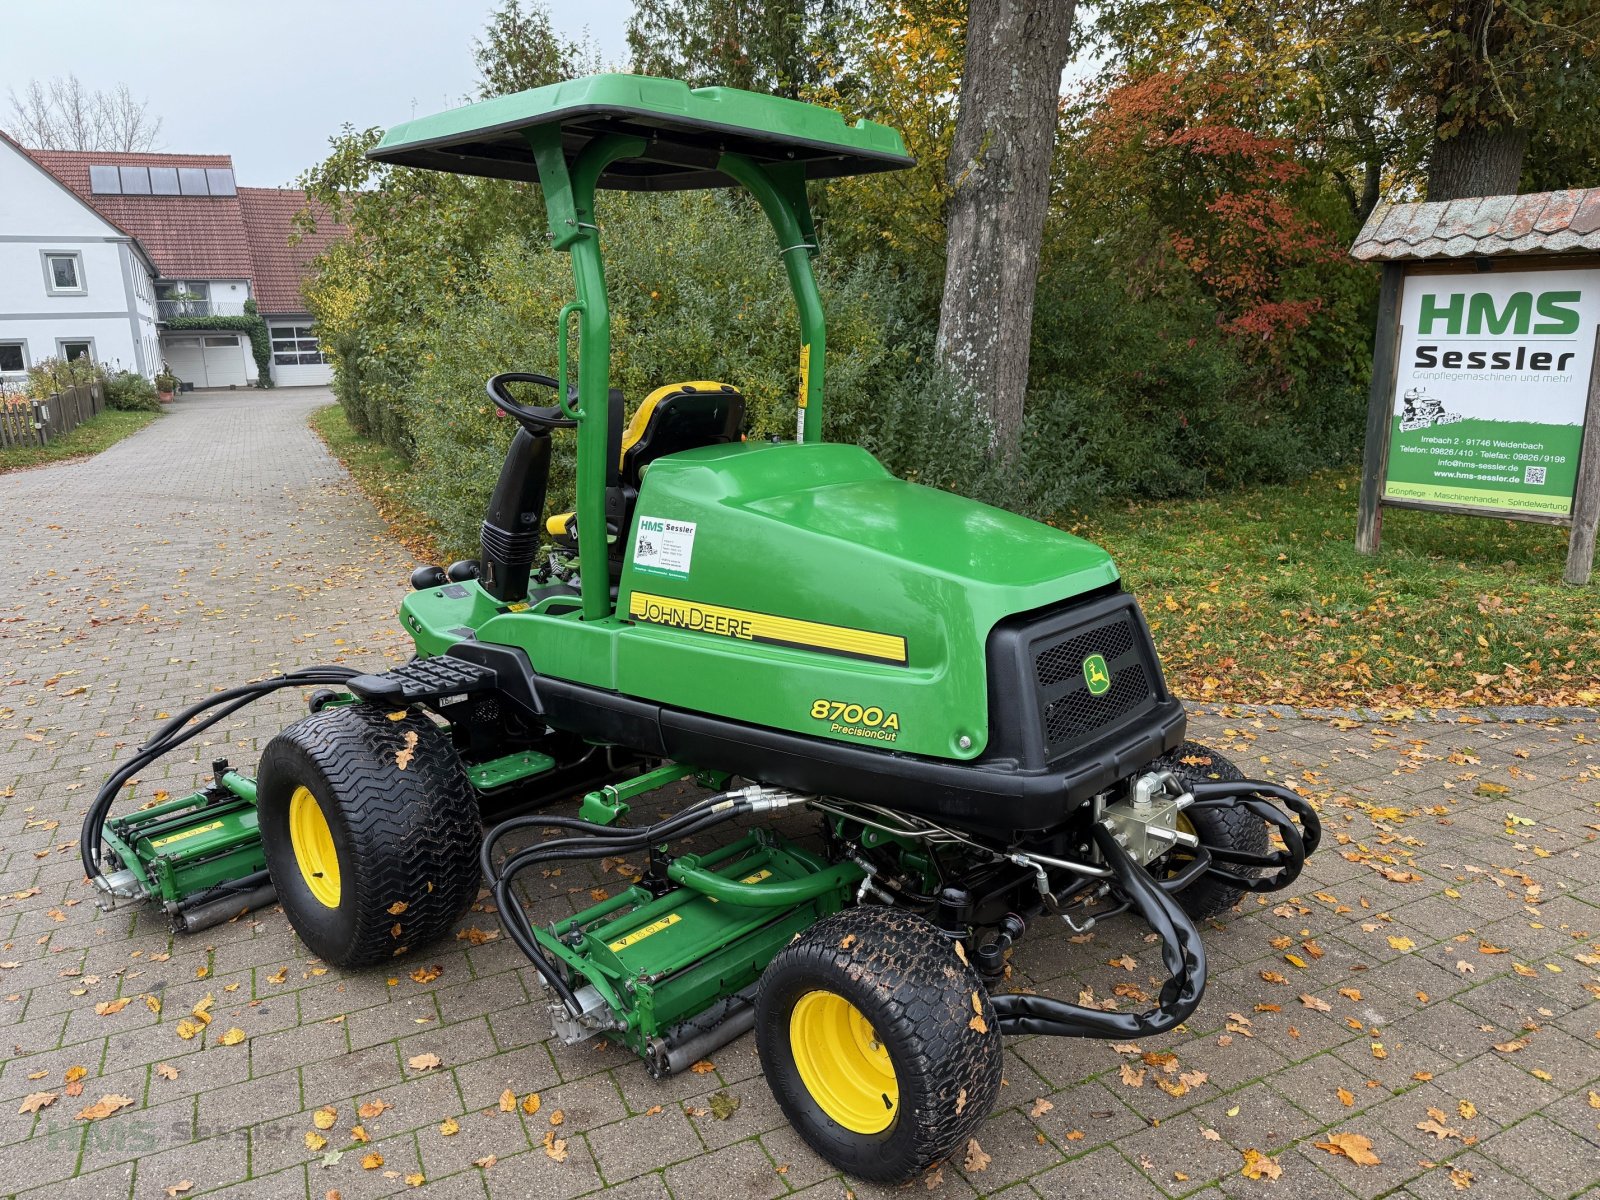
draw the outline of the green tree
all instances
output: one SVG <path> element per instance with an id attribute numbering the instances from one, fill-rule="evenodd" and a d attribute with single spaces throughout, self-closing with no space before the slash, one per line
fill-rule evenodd
<path id="1" fill-rule="evenodd" d="M 600 55 L 598 47 L 586 36 L 577 40 L 565 38 L 554 29 L 547 6 L 532 0 L 525 10 L 520 0 L 505 0 L 492 11 L 483 35 L 473 41 L 473 52 L 479 75 L 479 97 L 488 98 L 542 86 L 600 70 Z"/>
<path id="2" fill-rule="evenodd" d="M 859 17 L 867 0 L 636 0 L 627 35 L 635 72 L 684 80 L 695 87 L 718 85 L 761 91 L 796 99 L 827 77 L 832 42 Z"/>

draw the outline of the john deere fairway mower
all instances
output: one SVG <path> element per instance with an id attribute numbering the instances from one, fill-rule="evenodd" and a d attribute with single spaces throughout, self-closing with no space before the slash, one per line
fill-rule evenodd
<path id="1" fill-rule="evenodd" d="M 569 1043 L 605 1036 L 634 1049 L 658 1076 L 677 1072 L 753 1026 L 764 1071 L 782 1109 L 811 1147 L 852 1175 L 900 1182 L 961 1145 L 997 1097 L 1004 1033 L 1128 1039 L 1163 1034 L 1195 1012 L 1206 978 L 1197 920 L 1294 880 L 1320 837 L 1316 815 L 1293 791 L 1244 777 L 1219 755 L 1185 741 L 1185 711 L 1167 689 L 1144 619 L 1105 551 L 1053 528 L 893 477 L 863 449 L 823 440 L 825 340 L 807 183 L 911 165 L 894 130 L 782 98 L 609 74 L 499 98 L 396 127 L 371 153 L 385 163 L 540 183 L 553 248 L 572 257 L 576 296 L 561 312 L 555 374 L 497 374 L 487 391 L 517 428 L 483 523 L 481 560 L 418 570 L 399 612 L 417 657 L 380 675 L 329 667 L 225 691 L 175 718 L 105 787 L 84 829 L 85 868 L 108 893 L 157 898 L 191 927 L 275 895 L 308 948 L 342 969 L 376 964 L 448 933 L 486 880 L 507 932 L 548 984 L 556 1034 Z M 627 410 L 609 381 L 609 324 L 596 190 L 744 187 L 769 217 L 798 311 L 798 419 L 793 440 L 746 440 L 737 382 L 667 383 Z M 1060 919 L 1078 929 L 1128 911 L 1159 934 L 1167 980 L 1150 1012 L 1110 1012 L 1001 988 L 1007 952 L 1032 924 Z M 319 685 L 312 713 L 271 740 L 253 782 L 218 763 L 211 788 L 163 807 L 111 819 L 109 803 L 132 771 L 267 690 Z M 531 920 L 514 885 L 529 869 L 623 853 L 644 863 L 639 881 L 591 908 L 545 925 Z M 671 781 L 693 779 L 712 793 L 653 825 L 627 822 L 631 799 Z M 554 438 L 576 436 L 576 511 L 546 514 L 546 485 Z M 483 832 L 484 813 L 588 790 L 577 816 L 515 814 Z M 794 844 L 764 814 L 810 809 L 822 836 Z M 739 835 L 709 853 L 683 853 L 682 840 L 740 817 Z M 567 360 L 571 322 L 581 337 L 575 384 Z"/>

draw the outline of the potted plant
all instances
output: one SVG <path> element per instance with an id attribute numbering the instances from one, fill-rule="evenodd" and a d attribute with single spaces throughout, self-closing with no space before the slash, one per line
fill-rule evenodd
<path id="1" fill-rule="evenodd" d="M 157 374 L 154 381 L 160 401 L 164 403 L 172 402 L 174 393 L 178 389 L 180 382 L 167 366 L 163 366 L 162 370 Z"/>

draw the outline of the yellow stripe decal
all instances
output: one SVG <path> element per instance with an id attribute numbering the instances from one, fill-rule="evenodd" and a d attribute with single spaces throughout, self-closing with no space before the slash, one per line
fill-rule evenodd
<path id="1" fill-rule="evenodd" d="M 681 918 L 679 914 L 673 913 L 637 929 L 616 941 L 609 943 L 608 949 L 613 952 L 619 952 L 679 922 Z"/>
<path id="2" fill-rule="evenodd" d="M 630 598 L 629 615 L 636 621 L 714 634 L 725 637 L 802 648 L 897 664 L 908 661 L 904 637 L 677 599 L 635 591 Z"/>
<path id="3" fill-rule="evenodd" d="M 154 840 L 150 844 L 152 849 L 157 849 L 167 845 L 221 829 L 224 823 L 220 820 L 216 820 L 207 824 L 195 827 Z"/>

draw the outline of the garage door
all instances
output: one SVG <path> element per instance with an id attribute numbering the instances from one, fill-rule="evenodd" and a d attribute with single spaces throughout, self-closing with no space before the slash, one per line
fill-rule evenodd
<path id="1" fill-rule="evenodd" d="M 270 329 L 273 354 L 272 375 L 277 386 L 328 386 L 332 380 L 332 368 L 326 361 L 312 327 L 308 324 L 273 324 Z"/>
<path id="2" fill-rule="evenodd" d="M 197 388 L 240 387 L 247 385 L 246 363 L 242 339 L 236 334 L 168 335 L 162 339 L 162 351 L 168 365 L 179 379 Z"/>

